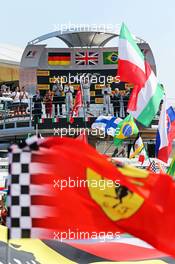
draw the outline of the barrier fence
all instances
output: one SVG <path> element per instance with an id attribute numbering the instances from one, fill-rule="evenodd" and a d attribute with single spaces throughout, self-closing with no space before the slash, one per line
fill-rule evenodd
<path id="1" fill-rule="evenodd" d="M 22 102 L 17 103 L 12 100 L 0 100 L 0 122 L 5 124 L 10 121 L 29 121 L 31 126 L 33 121 L 38 122 L 43 118 L 53 118 L 57 117 L 62 118 L 69 116 L 71 112 L 71 109 L 69 113 L 66 106 L 65 101 L 60 101 L 56 104 L 53 102 L 49 104 L 42 101 L 37 103 L 32 97 L 25 103 L 20 103 Z M 110 114 L 119 117 L 124 118 L 127 114 L 126 109 L 128 103 L 124 100 L 122 106 L 111 103 L 110 105 L 96 104 L 90 104 L 90 108 L 88 110 L 85 106 L 85 112 L 82 106 L 79 110 L 78 117 L 84 117 L 84 115 L 91 117 L 97 117 L 100 115 L 106 115 Z M 62 108 L 62 112 L 61 109 L 59 109 Z"/>
<path id="2" fill-rule="evenodd" d="M 33 123 L 40 123 L 41 118 L 57 118 L 55 117 L 64 118 L 70 116 L 70 111 L 68 114 L 66 105 L 65 100 L 59 101 L 56 105 L 53 101 L 49 104 L 45 103 L 44 101 L 36 102 L 36 100 L 32 98 L 28 99 L 28 101 L 24 103 L 20 102 L 16 103 L 10 98 L 4 98 L 0 97 L 0 120 L 1 128 L 5 129 L 7 123 L 12 122 L 16 123 L 19 122 L 25 122 L 25 121 L 29 122 L 29 127 L 33 127 Z M 128 101 L 123 100 L 122 105 L 118 102 L 118 103 L 111 101 L 111 105 L 97 104 L 91 104 L 89 109 L 81 107 L 79 111 L 78 117 L 84 117 L 85 115 L 88 117 L 97 117 L 100 115 L 107 115 L 109 114 L 114 115 L 117 117 L 124 118 L 127 114 L 127 105 Z M 175 104 L 175 100 L 169 97 L 168 104 L 171 105 Z M 159 111 L 157 115 L 155 116 L 155 120 L 158 120 L 160 111 Z"/>

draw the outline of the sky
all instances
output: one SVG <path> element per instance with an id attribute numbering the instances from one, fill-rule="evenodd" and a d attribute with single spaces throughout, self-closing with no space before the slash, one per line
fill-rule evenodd
<path id="1" fill-rule="evenodd" d="M 0 18 L 1 25 L 0 30 L 0 43 L 4 43 L 14 45 L 21 47 L 25 47 L 27 42 L 39 36 L 56 30 L 63 24 L 86 24 L 90 25 L 94 24 L 98 25 L 102 24 L 109 25 L 113 25 L 114 29 L 123 22 L 125 22 L 132 33 L 140 37 L 150 44 L 152 50 L 156 61 L 159 82 L 163 83 L 167 92 L 167 97 L 174 99 L 174 105 L 175 103 L 175 69 L 174 65 L 175 59 L 175 0 L 147 0 L 143 1 L 139 0 L 89 0 L 85 1 L 81 0 L 34 0 L 26 1 L 22 0 L 6 1 L 0 0 L 1 15 Z M 54 42 L 55 46 L 58 43 Z"/>

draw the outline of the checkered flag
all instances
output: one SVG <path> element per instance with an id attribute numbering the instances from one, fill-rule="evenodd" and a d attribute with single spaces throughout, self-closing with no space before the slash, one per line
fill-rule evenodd
<path id="1" fill-rule="evenodd" d="M 156 164 L 157 163 L 153 160 L 150 164 L 148 168 L 149 171 L 156 173 L 157 169 Z"/>
<path id="2" fill-rule="evenodd" d="M 7 217 L 8 233 L 9 238 L 26 238 L 37 237 L 42 236 L 41 231 L 38 227 L 36 223 L 38 223 L 37 219 L 47 217 L 43 214 L 47 211 L 40 203 L 39 198 L 37 201 L 36 197 L 42 196 L 42 197 L 47 195 L 47 190 L 45 186 L 39 183 L 39 179 L 36 179 L 38 173 L 38 178 L 42 172 L 42 165 L 33 158 L 39 155 L 40 146 L 40 142 L 37 137 L 33 137 L 26 140 L 24 144 L 18 146 L 16 145 L 12 145 L 9 150 L 9 174 L 8 189 L 9 187 L 8 196 L 8 219 Z"/>
<path id="3" fill-rule="evenodd" d="M 164 165 L 154 160 L 153 160 L 150 165 L 149 164 L 148 170 L 153 172 L 156 173 L 165 173 L 166 171 L 166 169 Z"/>

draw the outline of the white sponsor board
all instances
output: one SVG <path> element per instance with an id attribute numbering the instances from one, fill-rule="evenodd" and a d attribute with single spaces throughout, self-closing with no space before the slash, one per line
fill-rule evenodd
<path id="1" fill-rule="evenodd" d="M 5 187 L 5 182 L 8 176 L 8 162 L 7 158 L 0 158 L 0 187 Z"/>

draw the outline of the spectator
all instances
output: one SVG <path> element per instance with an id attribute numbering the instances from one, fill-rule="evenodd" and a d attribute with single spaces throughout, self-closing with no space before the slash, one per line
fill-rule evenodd
<path id="1" fill-rule="evenodd" d="M 21 114 L 26 114 L 26 110 L 28 106 L 29 98 L 28 92 L 26 92 L 25 87 L 22 87 L 21 91 L 20 92 L 20 102 L 21 100 L 20 106 Z"/>
<path id="2" fill-rule="evenodd" d="M 127 157 L 127 150 L 125 145 L 121 146 L 120 148 L 116 148 L 113 153 L 112 156 L 113 157 Z"/>
<path id="3" fill-rule="evenodd" d="M 11 95 L 11 96 L 13 100 L 13 106 L 12 106 L 14 111 L 14 115 L 19 115 L 20 101 L 20 96 L 19 87 L 16 87 L 15 90 Z"/>
<path id="4" fill-rule="evenodd" d="M 42 113 L 42 97 L 40 96 L 40 92 L 38 88 L 36 91 L 36 93 L 33 97 L 33 102 L 34 106 L 33 104 L 34 109 L 33 110 L 34 120 L 35 124 L 38 123 L 38 120 L 41 119 Z"/>
<path id="5" fill-rule="evenodd" d="M 66 104 L 66 109 L 67 115 L 69 115 L 72 109 L 73 105 L 73 96 L 74 90 L 73 85 L 72 87 L 70 83 L 68 83 L 64 88 L 64 92 L 66 96 L 65 102 Z"/>
<path id="6" fill-rule="evenodd" d="M 11 97 L 11 95 L 10 88 L 6 86 L 7 87 L 3 89 L 2 94 L 3 97 Z"/>
<path id="7" fill-rule="evenodd" d="M 5 205 L 5 196 L 4 195 L 0 195 L 0 224 L 5 225 L 6 225 L 7 210 L 6 206 Z"/>
<path id="8" fill-rule="evenodd" d="M 113 104 L 114 112 L 114 116 L 118 117 L 119 116 L 120 106 L 119 100 L 120 98 L 120 92 L 118 88 L 115 88 L 115 90 L 113 94 Z"/>
<path id="9" fill-rule="evenodd" d="M 52 91 L 54 92 L 53 101 L 53 103 L 55 107 L 55 116 L 59 115 L 58 114 L 58 104 L 59 106 L 59 114 L 62 115 L 62 111 L 63 99 L 63 88 L 61 83 L 57 82 L 53 85 Z"/>
<path id="10" fill-rule="evenodd" d="M 12 93 L 11 94 L 10 87 L 7 87 L 6 91 L 6 95 L 5 96 L 10 98 Z"/>
<path id="11" fill-rule="evenodd" d="M 125 91 L 126 89 L 125 96 L 128 96 L 129 97 L 131 93 L 131 90 L 128 86 L 127 88 L 126 86 Z"/>
<path id="12" fill-rule="evenodd" d="M 7 86 L 4 84 L 2 85 L 1 86 L 1 92 L 3 96 L 3 93 L 6 93 Z"/>
<path id="13" fill-rule="evenodd" d="M 110 100 L 111 92 L 111 88 L 110 84 L 108 84 L 104 86 L 102 90 L 103 97 L 104 103 L 103 102 L 105 112 L 107 113 L 105 114 L 110 114 L 110 108 L 111 98 Z"/>
<path id="14" fill-rule="evenodd" d="M 49 89 L 46 93 L 46 95 L 44 97 L 45 109 L 46 113 L 46 117 L 51 117 L 52 115 L 52 94 L 50 90 Z"/>

